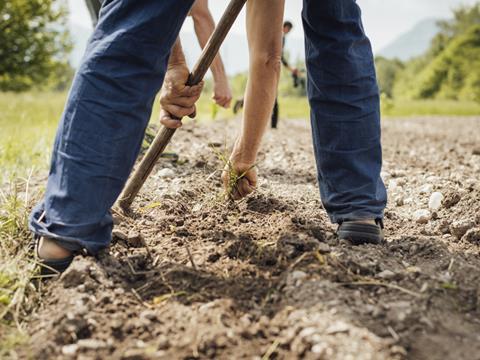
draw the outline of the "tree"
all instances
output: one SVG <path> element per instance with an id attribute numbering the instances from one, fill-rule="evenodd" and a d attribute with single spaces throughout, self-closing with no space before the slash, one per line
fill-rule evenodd
<path id="1" fill-rule="evenodd" d="M 391 60 L 383 57 L 377 57 L 375 60 L 377 74 L 377 78 L 379 86 L 381 92 L 385 94 L 391 98 L 393 95 L 393 89 L 398 73 L 403 69 L 404 65 L 400 60 L 396 59 Z"/>
<path id="2" fill-rule="evenodd" d="M 58 69 L 66 68 L 68 63 L 67 56 L 71 48 L 66 25 L 67 17 L 66 7 L 61 4 L 61 0 L 0 0 L 0 91 L 23 91 L 47 83 L 50 79 L 51 74 L 58 73 Z"/>

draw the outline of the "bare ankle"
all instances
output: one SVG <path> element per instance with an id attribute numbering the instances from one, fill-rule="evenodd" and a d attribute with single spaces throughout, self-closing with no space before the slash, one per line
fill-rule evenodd
<path id="1" fill-rule="evenodd" d="M 51 239 L 42 237 L 40 240 L 38 248 L 38 256 L 43 259 L 49 260 L 62 259 L 68 257 L 72 254 L 71 251 L 68 250 L 59 245 L 56 241 Z"/>

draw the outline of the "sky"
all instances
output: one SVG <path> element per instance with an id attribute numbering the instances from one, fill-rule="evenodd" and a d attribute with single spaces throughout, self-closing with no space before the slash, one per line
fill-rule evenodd
<path id="1" fill-rule="evenodd" d="M 474 4 L 479 0 L 357 0 L 363 12 L 364 26 L 375 50 L 381 49 L 401 35 L 409 30 L 419 22 L 427 18 L 451 18 L 451 10 L 463 4 Z M 302 6 L 302 0 L 286 0 L 286 7 L 285 18 L 290 20 L 295 24 L 299 24 L 294 29 L 292 35 L 296 37 L 302 37 L 300 14 Z M 91 25 L 88 13 L 84 4 L 84 0 L 68 0 L 71 12 L 71 21 L 75 23 L 90 27 Z M 210 8 L 215 18 L 219 19 L 229 0 L 210 0 Z M 238 34 L 245 34 L 244 19 L 244 13 L 241 18 L 234 26 L 233 31 Z M 182 31 L 187 32 L 193 32 L 192 20 L 187 20 Z"/>

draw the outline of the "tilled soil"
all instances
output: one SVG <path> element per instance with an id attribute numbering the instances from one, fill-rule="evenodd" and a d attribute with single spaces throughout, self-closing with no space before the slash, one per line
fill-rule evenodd
<path id="1" fill-rule="evenodd" d="M 337 239 L 320 202 L 309 128 L 306 121 L 284 121 L 278 131 L 268 132 L 259 163 L 260 182 L 257 193 L 237 204 L 225 203 L 218 176 L 223 165 L 218 156 L 232 140 L 238 124 L 234 122 L 205 125 L 188 124 L 176 136 L 171 149 L 180 155 L 178 161 L 163 159 L 128 216 L 115 216 L 118 222 L 112 247 L 96 259 L 79 257 L 64 275 L 48 284 L 41 306 L 32 318 L 30 326 L 32 341 L 25 353 L 37 358 L 84 359 L 297 359 L 480 359 L 480 124 L 480 118 L 424 118 L 415 120 L 392 119 L 384 122 L 384 180 L 388 186 L 390 199 L 385 220 L 387 243 L 380 245 L 352 246 Z M 440 192 L 443 199 L 438 209 L 428 209 L 433 192 Z"/>

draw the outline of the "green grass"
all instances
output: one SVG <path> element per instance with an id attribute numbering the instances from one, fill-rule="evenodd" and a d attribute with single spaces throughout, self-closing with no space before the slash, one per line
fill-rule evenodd
<path id="1" fill-rule="evenodd" d="M 34 307 L 39 293 L 30 280 L 36 275 L 36 268 L 35 263 L 31 256 L 29 246 L 32 238 L 27 225 L 28 214 L 31 202 L 27 183 L 23 181 L 15 181 L 10 184 L 8 190 L 0 190 L 0 358 L 10 357 L 15 358 L 10 352 L 25 341 L 26 337 L 23 326 L 23 321 Z"/>
<path id="2" fill-rule="evenodd" d="M 389 117 L 403 117 L 426 116 L 480 116 L 480 103 L 462 101 L 440 100 L 396 100 L 382 103 L 382 111 L 384 116 Z"/>
<path id="3" fill-rule="evenodd" d="M 46 93 L 32 93 L 22 94 L 0 93 L 0 165 L 3 171 L 0 177 L 2 183 L 10 177 L 26 177 L 32 169 L 45 168 L 47 167 L 54 135 L 58 120 L 63 110 L 66 94 Z"/>

